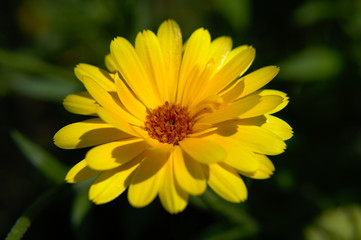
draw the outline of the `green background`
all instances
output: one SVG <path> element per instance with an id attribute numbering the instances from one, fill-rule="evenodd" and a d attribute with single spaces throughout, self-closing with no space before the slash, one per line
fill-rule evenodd
<path id="1" fill-rule="evenodd" d="M 276 167 L 276 173 L 268 180 L 245 180 L 249 191 L 249 199 L 243 204 L 229 204 L 209 191 L 202 197 L 193 198 L 185 211 L 177 215 L 170 215 L 161 206 L 158 199 L 146 208 L 138 209 L 130 207 L 125 194 L 108 204 L 95 206 L 87 200 L 88 183 L 62 186 L 55 193 L 51 192 L 49 204 L 38 203 L 42 208 L 23 239 L 247 239 L 303 239 L 312 240 L 361 239 L 361 173 L 361 0 L 312 1 L 190 0 L 121 1 L 111 0 L 53 0 L 15 0 L 2 3 L 0 14 L 0 155 L 0 239 L 5 237 L 18 217 L 39 197 L 62 184 L 65 172 L 83 157 L 86 150 L 62 150 L 53 145 L 52 138 L 56 131 L 68 124 L 85 118 L 66 112 L 61 103 L 66 95 L 83 88 L 72 72 L 75 65 L 82 62 L 104 67 L 104 57 L 109 51 L 110 40 L 120 35 L 133 42 L 137 32 L 147 28 L 156 31 L 160 23 L 169 18 L 175 19 L 181 27 L 184 40 L 198 27 L 208 28 L 213 38 L 224 35 L 231 36 L 235 45 L 250 44 L 256 49 L 256 58 L 249 72 L 267 65 L 278 65 L 281 69 L 280 74 L 266 87 L 286 92 L 291 97 L 288 107 L 276 115 L 287 121 L 294 129 L 294 137 L 287 142 L 288 148 L 284 154 L 271 157 Z"/>

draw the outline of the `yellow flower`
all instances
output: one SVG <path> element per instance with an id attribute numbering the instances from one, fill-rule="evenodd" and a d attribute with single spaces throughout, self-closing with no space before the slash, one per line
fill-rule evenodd
<path id="1" fill-rule="evenodd" d="M 275 90 L 258 90 L 278 75 L 279 68 L 275 66 L 265 67 L 243 76 L 255 58 L 255 49 L 246 45 L 232 49 L 232 40 L 228 37 L 220 37 L 212 41 L 209 32 L 202 28 L 195 31 L 183 46 L 181 30 L 175 21 L 169 20 L 162 23 L 156 35 L 147 29 L 137 35 L 134 48 L 125 38 L 117 37 L 110 44 L 110 54 L 106 56 L 105 61 L 108 71 L 86 64 L 79 64 L 75 69 L 76 76 L 84 85 L 87 91 L 68 95 L 63 102 L 68 111 L 78 114 L 95 116 L 88 120 L 71 124 L 58 131 L 54 137 L 55 145 L 65 149 L 92 147 L 83 159 L 69 171 L 66 177 L 66 182 L 73 183 L 96 177 L 89 190 L 89 198 L 97 204 L 107 203 L 123 193 L 127 189 L 128 202 L 135 207 L 145 207 L 158 196 L 165 209 L 171 213 L 177 213 L 183 211 L 187 204 L 189 195 L 201 195 L 209 187 L 220 196 L 231 202 L 241 202 L 247 198 L 247 189 L 240 175 L 258 179 L 269 178 L 275 167 L 266 155 L 276 155 L 282 153 L 286 147 L 284 141 L 292 137 L 292 129 L 285 121 L 271 115 L 285 107 L 289 101 L 285 93 Z"/>

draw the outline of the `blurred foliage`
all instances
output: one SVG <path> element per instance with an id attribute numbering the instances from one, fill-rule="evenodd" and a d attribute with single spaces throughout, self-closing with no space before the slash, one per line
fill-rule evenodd
<path id="1" fill-rule="evenodd" d="M 307 228 L 305 234 L 307 240 L 354 240 L 361 239 L 361 209 L 360 205 L 351 205 L 349 206 L 344 206 L 329 210 L 325 212 L 316 220 L 314 224 Z"/>
<path id="2" fill-rule="evenodd" d="M 0 180 L 0 237 L 5 237 L 18 217 L 31 226 L 23 239 L 107 239 L 116 236 L 122 239 L 142 239 L 154 237 L 161 239 L 301 239 L 313 240 L 336 239 L 360 239 L 360 212 L 361 194 L 359 189 L 361 160 L 361 0 L 308 0 L 286 1 L 216 0 L 104 0 L 60 0 L 56 1 L 38 0 L 15 0 L 2 3 L 0 18 L 0 109 L 3 114 L 0 123 L 1 143 Z M 256 48 L 257 56 L 251 70 L 277 63 L 281 68 L 280 74 L 267 86 L 289 93 L 290 105 L 278 115 L 294 126 L 295 135 L 288 143 L 288 149 L 283 155 L 271 157 L 276 167 L 275 175 L 269 180 L 246 180 L 250 198 L 244 204 L 229 204 L 210 191 L 201 197 L 194 197 L 184 213 L 174 216 L 167 214 L 157 201 L 143 209 L 132 209 L 124 195 L 106 205 L 94 206 L 87 199 L 88 182 L 70 187 L 71 193 L 48 191 L 62 182 L 67 170 L 84 156 L 86 150 L 64 151 L 53 146 L 52 137 L 56 131 L 66 124 L 84 119 L 65 111 L 61 104 L 65 95 L 83 88 L 72 72 L 75 65 L 82 62 L 104 67 L 104 57 L 109 51 L 109 43 L 115 36 L 122 36 L 133 42 L 137 33 L 145 28 L 155 31 L 161 22 L 171 17 L 180 24 L 185 39 L 198 27 L 208 28 L 213 38 L 223 35 L 232 36 L 235 46 L 248 43 Z M 27 218 L 28 206 L 42 206 L 42 212 L 30 211 L 31 218 Z M 54 200 L 47 206 L 43 201 L 48 197 Z"/>

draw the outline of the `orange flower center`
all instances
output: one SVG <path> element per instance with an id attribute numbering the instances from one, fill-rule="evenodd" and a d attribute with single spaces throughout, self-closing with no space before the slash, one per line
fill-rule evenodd
<path id="1" fill-rule="evenodd" d="M 194 124 L 187 107 L 182 107 L 178 105 L 171 104 L 166 101 L 164 105 L 160 106 L 153 110 L 148 110 L 148 114 L 146 117 L 145 125 L 145 129 L 151 137 L 158 140 L 159 142 L 177 145 L 179 141 L 186 137 L 188 134 L 192 132 L 193 123 Z"/>

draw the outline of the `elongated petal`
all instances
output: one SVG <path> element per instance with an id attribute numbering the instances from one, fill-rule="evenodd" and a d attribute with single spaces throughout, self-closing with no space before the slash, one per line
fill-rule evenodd
<path id="1" fill-rule="evenodd" d="M 233 61 L 236 56 L 239 56 L 239 52 L 240 53 L 245 50 L 249 49 L 252 46 L 246 45 L 242 45 L 240 46 L 239 46 L 231 50 L 226 59 L 224 63 L 225 64 L 226 64 L 231 61 Z"/>
<path id="2" fill-rule="evenodd" d="M 205 66 L 197 65 L 196 64 L 190 73 L 189 74 L 186 82 L 184 88 L 183 97 L 180 103 L 184 106 L 188 106 L 192 107 L 198 104 L 200 100 L 204 100 L 199 98 L 199 96 L 203 96 L 202 91 L 208 82 L 211 75 L 214 69 L 214 67 L 213 63 L 209 63 Z"/>
<path id="3" fill-rule="evenodd" d="M 117 128 L 122 131 L 131 135 L 136 135 L 128 122 L 124 121 L 122 117 L 119 113 L 119 112 L 106 109 L 102 107 L 97 108 L 97 112 L 100 118 L 105 122 Z"/>
<path id="4" fill-rule="evenodd" d="M 99 171 L 96 171 L 88 167 L 85 160 L 82 160 L 70 169 L 65 178 L 68 183 L 75 183 L 79 182 L 84 181 L 93 177 L 94 177 L 100 173 Z"/>
<path id="5" fill-rule="evenodd" d="M 141 62 L 135 51 L 134 47 L 124 38 L 118 37 L 112 41 L 110 47 L 112 56 L 114 57 L 118 69 L 130 88 L 131 88 L 139 99 L 149 108 L 153 109 L 162 104 L 157 94 L 156 87 L 152 85 L 150 80 L 147 75 Z"/>
<path id="6" fill-rule="evenodd" d="M 118 96 L 120 100 L 127 110 L 135 117 L 144 122 L 146 117 L 146 108 L 133 94 L 125 84 L 121 78 L 120 77 L 118 73 L 115 76 L 115 85 L 117 90 Z"/>
<path id="7" fill-rule="evenodd" d="M 103 204 L 108 202 L 114 199 L 124 192 L 129 185 L 131 180 L 132 174 L 139 164 L 140 159 L 136 159 L 129 162 L 117 168 L 107 171 L 103 172 L 99 175 L 91 186 L 89 192 L 89 197 L 94 203 L 99 204 Z"/>
<path id="8" fill-rule="evenodd" d="M 88 151 L 86 155 L 85 159 L 89 167 L 95 170 L 103 170 L 101 171 L 112 169 L 117 167 L 131 160 L 145 151 L 146 147 L 145 143 L 142 139 L 138 138 L 130 138 L 132 139 L 127 139 L 119 141 L 109 143 L 97 146 Z"/>
<path id="9" fill-rule="evenodd" d="M 270 114 L 271 113 L 281 105 L 282 105 L 285 99 L 283 97 L 275 95 L 263 95 L 265 96 L 260 95 L 259 102 L 251 108 L 248 110 L 242 113 L 237 117 L 242 118 L 250 118 L 266 114 Z"/>
<path id="10" fill-rule="evenodd" d="M 183 58 L 181 66 L 178 85 L 177 102 L 180 103 L 183 97 L 184 88 L 186 83 L 187 82 L 194 67 L 198 65 L 202 68 L 207 64 L 208 60 L 208 54 L 211 41 L 210 35 L 208 31 L 201 28 L 193 33 L 189 39 L 185 47 Z"/>
<path id="11" fill-rule="evenodd" d="M 143 122 L 136 118 L 128 112 L 121 107 L 120 104 L 119 100 L 117 99 L 112 95 L 104 89 L 94 80 L 90 78 L 85 76 L 83 79 L 84 86 L 86 87 L 88 91 L 101 106 L 113 112 L 116 112 L 118 116 L 119 115 L 120 115 L 122 120 L 124 120 L 129 123 L 135 125 L 143 125 Z"/>
<path id="12" fill-rule="evenodd" d="M 96 115 L 96 110 L 99 105 L 96 102 L 90 95 L 89 93 L 84 91 L 85 92 L 80 92 L 68 95 L 65 99 L 64 98 L 63 104 L 66 110 L 73 113 L 84 115 Z"/>
<path id="13" fill-rule="evenodd" d="M 210 81 L 207 91 L 208 95 L 216 94 L 220 92 L 229 84 L 234 80 L 245 72 L 249 67 L 253 61 L 255 56 L 255 50 L 251 47 L 250 47 L 243 51 L 242 51 L 231 60 L 229 62 L 225 63 L 223 67 L 216 73 Z"/>
<path id="14" fill-rule="evenodd" d="M 107 91 L 115 91 L 115 87 L 113 81 L 113 79 L 110 73 L 98 67 L 83 63 L 78 65 L 77 66 L 74 71 L 75 71 L 75 74 L 79 80 L 83 81 L 83 79 L 85 76 L 89 77 L 93 79 L 103 88 Z"/>
<path id="15" fill-rule="evenodd" d="M 227 153 L 227 158 L 223 161 L 227 164 L 241 171 L 248 172 L 253 172 L 257 170 L 260 164 L 255 155 L 251 150 L 246 148 L 239 141 L 231 136 L 224 137 L 216 134 L 211 135 L 204 138 L 209 139 L 213 141 L 218 143 Z"/>
<path id="16" fill-rule="evenodd" d="M 114 58 L 111 54 L 107 54 L 105 58 L 105 64 L 109 71 L 112 72 L 116 72 L 118 70 L 116 66 L 116 64 Z"/>
<path id="17" fill-rule="evenodd" d="M 207 123 L 212 124 L 228 120 L 234 119 L 243 114 L 246 113 L 257 106 L 261 101 L 261 97 L 257 95 L 250 95 L 250 96 L 240 99 L 240 100 L 223 107 L 218 110 L 216 110 L 210 114 L 204 116 L 203 118 L 199 119 L 199 123 Z"/>
<path id="18" fill-rule="evenodd" d="M 282 140 L 286 140 L 290 139 L 293 135 L 293 133 L 292 129 L 289 124 L 281 119 L 271 115 L 266 115 L 266 123 L 262 125 L 262 128 L 266 129 L 274 133 L 280 137 L 281 137 Z"/>
<path id="19" fill-rule="evenodd" d="M 163 175 L 159 191 L 159 197 L 162 204 L 165 209 L 169 212 L 173 214 L 179 213 L 184 210 L 187 205 L 188 201 L 188 195 L 185 191 L 180 188 L 178 184 L 175 180 L 174 171 L 174 163 L 173 159 L 169 159 L 165 165 L 163 171 Z"/>
<path id="20" fill-rule="evenodd" d="M 239 176 L 237 172 L 232 168 L 225 164 L 209 164 L 209 174 L 208 183 L 211 188 L 220 196 L 228 201 L 233 202 L 240 202 L 246 200 L 247 196 L 247 190 L 245 185 L 243 181 Z"/>
<path id="21" fill-rule="evenodd" d="M 54 137 L 54 143 L 59 147 L 66 149 L 84 148 L 85 147 L 93 146 L 113 141 L 132 137 L 133 136 L 123 132 L 109 124 L 98 118 L 86 120 L 85 121 L 71 124 L 64 127 L 57 132 Z"/>
<path id="22" fill-rule="evenodd" d="M 184 151 L 188 154 L 194 159 L 202 163 L 208 164 L 209 163 L 214 163 L 223 161 L 226 157 L 226 151 L 218 144 L 214 142 L 200 138 L 186 138 L 179 142 L 179 144 L 183 151 Z"/>
<path id="23" fill-rule="evenodd" d="M 206 189 L 206 179 L 201 164 L 193 159 L 187 154 L 181 150 L 180 146 L 175 146 L 171 156 L 173 160 L 174 164 L 174 171 L 175 177 L 179 186 L 185 191 L 193 195 L 199 195 L 203 193 Z"/>
<path id="24" fill-rule="evenodd" d="M 213 60 L 214 64 L 214 70 L 218 70 L 222 65 L 223 64 L 232 48 L 232 39 L 229 37 L 222 36 L 222 37 L 217 38 L 211 42 L 208 58 Z"/>
<path id="25" fill-rule="evenodd" d="M 238 99 L 254 92 L 259 89 L 265 85 L 275 77 L 279 71 L 279 68 L 275 66 L 269 66 L 257 70 L 243 77 L 235 82 L 230 86 L 225 89 L 220 95 L 221 95 L 225 102 L 232 102 Z"/>
<path id="26" fill-rule="evenodd" d="M 257 93 L 261 96 L 278 96 L 282 98 L 284 98 L 283 99 L 282 103 L 272 110 L 273 111 L 268 112 L 268 114 L 272 114 L 277 112 L 281 110 L 288 105 L 289 100 L 286 93 L 276 90 L 264 89 L 266 90 L 261 90 Z"/>
<path id="27" fill-rule="evenodd" d="M 177 84 L 179 75 L 179 71 L 181 63 L 182 51 L 182 36 L 181 31 L 178 25 L 175 21 L 171 20 L 167 20 L 162 23 L 158 30 L 157 34 L 162 51 L 165 65 L 165 69 L 167 69 L 166 74 L 166 88 L 165 90 L 167 94 L 166 99 L 171 102 L 175 102 L 175 98 L 177 89 Z"/>
<path id="28" fill-rule="evenodd" d="M 168 94 L 165 90 L 168 90 L 167 84 L 169 79 L 166 79 L 166 73 L 165 64 L 162 51 L 157 37 L 154 33 L 148 30 L 138 34 L 136 39 L 135 46 L 136 52 L 139 58 L 143 65 L 147 75 L 148 76 L 152 86 L 154 86 L 154 90 L 160 97 L 161 101 L 165 101 Z"/>
<path id="29" fill-rule="evenodd" d="M 257 126 L 249 126 L 239 125 L 236 133 L 233 137 L 238 140 L 247 147 L 251 149 L 255 152 L 268 155 L 276 155 L 282 153 L 286 147 L 286 146 L 283 140 L 275 134 L 267 130 Z"/>
<path id="30" fill-rule="evenodd" d="M 248 177 L 255 179 L 265 179 L 270 177 L 273 173 L 275 169 L 273 164 L 269 159 L 267 156 L 260 154 L 256 154 L 258 160 L 260 164 L 257 170 L 253 172 L 252 173 L 239 171 L 239 173 Z"/>
<path id="31" fill-rule="evenodd" d="M 240 79 L 240 81 L 244 81 L 244 88 L 240 96 L 241 97 L 245 96 L 256 91 L 267 84 L 268 83 L 277 75 L 279 71 L 279 67 L 275 66 L 268 66 L 257 70 L 249 74 L 248 74 Z"/>
<path id="32" fill-rule="evenodd" d="M 146 156 L 146 158 L 142 161 L 138 167 L 135 172 L 128 190 L 128 199 L 131 205 L 135 207 L 143 207 L 149 204 L 156 196 L 160 188 L 162 173 L 162 169 L 169 157 L 169 154 L 167 153 L 156 151 L 149 151 Z"/>

